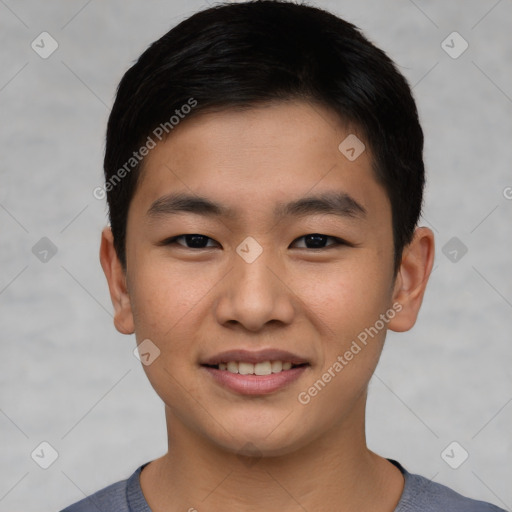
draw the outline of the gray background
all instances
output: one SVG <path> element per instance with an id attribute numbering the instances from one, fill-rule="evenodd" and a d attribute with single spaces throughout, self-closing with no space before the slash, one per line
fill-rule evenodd
<path id="1" fill-rule="evenodd" d="M 0 218 L 1 236 L 0 309 L 1 313 L 0 402 L 0 511 L 55 511 L 113 482 L 127 478 L 138 466 L 166 452 L 164 409 L 134 355 L 135 337 L 121 335 L 114 329 L 107 285 L 98 258 L 100 231 L 107 221 L 105 202 L 93 198 L 92 189 L 101 184 L 105 126 L 118 80 L 148 44 L 207 3 L 203 1 L 28 1 L 0 0 L 0 122 L 1 158 Z M 310 3 L 331 10 L 359 26 L 371 40 L 390 54 L 413 87 L 426 137 L 425 160 L 429 177 L 423 223 L 435 231 L 437 242 L 435 266 L 419 320 L 410 333 L 389 334 L 384 353 L 370 386 L 367 433 L 370 449 L 401 461 L 407 469 L 445 484 L 466 495 L 512 510 L 512 346 L 510 334 L 512 312 L 511 247 L 512 163 L 512 4 L 510 0 L 461 1 L 318 1 Z M 48 441 L 60 455 L 47 470 L 40 468 L 30 456 L 42 441 Z M 468 451 L 470 457 L 457 469 L 450 468 L 440 454 L 454 440 Z M 48 59 L 42 59 L 30 46 L 42 31 L 48 31 L 60 46 Z M 455 30 L 469 43 L 469 48 L 455 60 L 446 53 L 440 43 Z M 42 237 L 48 237 L 58 250 L 45 264 L 31 250 Z M 441 250 L 452 237 L 459 239 L 458 261 L 452 262 Z M 469 250 L 461 257 L 461 243 Z"/>

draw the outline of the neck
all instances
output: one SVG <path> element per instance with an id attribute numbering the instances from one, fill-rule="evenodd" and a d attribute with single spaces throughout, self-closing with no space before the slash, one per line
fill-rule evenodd
<path id="1" fill-rule="evenodd" d="M 196 432 L 191 431 L 166 408 L 169 445 L 168 453 L 148 465 L 141 474 L 141 487 L 151 509 L 155 512 L 181 510 L 212 512 L 220 510 L 287 512 L 302 510 L 372 511 L 393 512 L 403 490 L 403 478 L 399 470 L 389 462 L 370 451 L 366 445 L 364 422 L 364 401 L 348 422 L 334 426 L 321 437 L 286 455 L 269 457 L 261 456 L 241 456 L 216 445 Z"/>

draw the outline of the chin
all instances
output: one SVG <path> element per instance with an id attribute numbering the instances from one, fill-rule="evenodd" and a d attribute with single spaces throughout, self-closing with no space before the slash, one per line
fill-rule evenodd
<path id="1" fill-rule="evenodd" d="M 242 459 L 246 458 L 250 459 L 254 462 L 261 458 L 278 457 L 287 455 L 294 452 L 302 445 L 296 440 L 286 436 L 286 440 L 279 438 L 270 440 L 255 436 L 254 438 L 244 437 L 240 437 L 237 444 L 235 440 L 231 439 L 228 446 L 221 446 L 225 449 L 234 454 Z"/>
<path id="2" fill-rule="evenodd" d="M 262 420 L 261 416 L 247 423 L 247 418 L 242 421 L 225 424 L 225 429 L 216 432 L 220 437 L 213 435 L 210 439 L 224 449 L 239 456 L 244 456 L 256 458 L 282 456 L 293 452 L 307 444 L 306 435 L 298 430 L 295 423 L 283 421 L 286 414 L 276 420 L 273 416 L 270 421 Z M 226 431 L 234 435 L 229 436 Z"/>

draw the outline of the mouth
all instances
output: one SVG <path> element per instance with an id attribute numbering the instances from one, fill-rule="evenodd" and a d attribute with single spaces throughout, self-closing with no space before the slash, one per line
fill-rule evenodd
<path id="1" fill-rule="evenodd" d="M 241 361 L 233 361 L 221 362 L 218 364 L 207 364 L 201 365 L 210 368 L 225 371 L 235 374 L 264 376 L 283 372 L 292 369 L 306 366 L 310 363 L 303 363 L 295 364 L 289 361 L 274 360 L 276 361 L 265 361 L 254 364 L 249 362 Z"/>
<path id="2" fill-rule="evenodd" d="M 289 352 L 279 351 L 271 349 L 255 352 L 240 350 L 235 350 L 221 353 L 199 364 L 201 368 L 213 378 L 215 382 L 235 393 L 247 395 L 266 395 L 284 389 L 301 376 L 311 365 L 307 360 Z"/>

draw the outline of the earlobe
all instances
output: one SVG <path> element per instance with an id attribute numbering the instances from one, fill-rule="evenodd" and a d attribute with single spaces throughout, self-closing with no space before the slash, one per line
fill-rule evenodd
<path id="1" fill-rule="evenodd" d="M 100 262 L 106 277 L 114 310 L 114 324 L 117 330 L 123 334 L 131 334 L 135 331 L 130 299 L 126 283 L 126 276 L 123 268 L 115 250 L 111 228 L 107 226 L 103 229 L 102 233 L 99 257 L 100 257 Z"/>
<path id="2" fill-rule="evenodd" d="M 389 329 L 398 332 L 406 331 L 412 328 L 416 321 L 430 275 L 433 267 L 435 247 L 433 232 L 429 228 L 421 227 L 416 229 L 412 242 L 404 248 L 401 265 L 396 278 L 392 302 L 401 304 L 401 310 L 388 324 Z"/>

